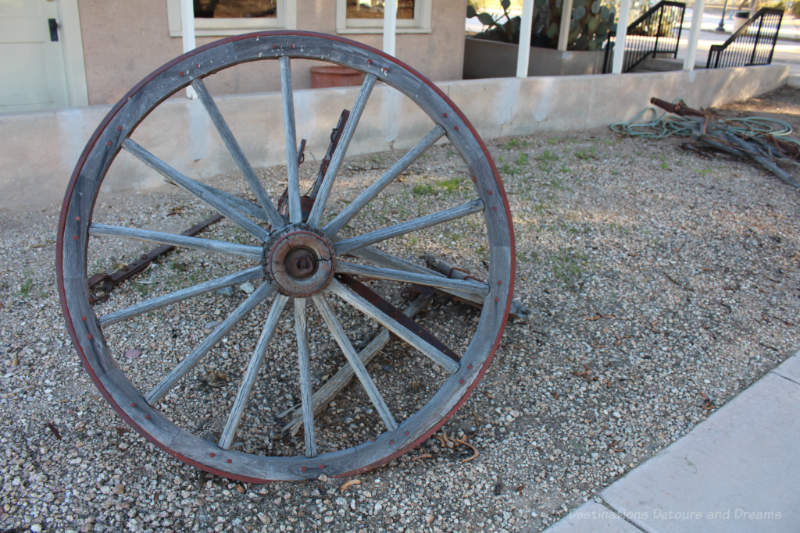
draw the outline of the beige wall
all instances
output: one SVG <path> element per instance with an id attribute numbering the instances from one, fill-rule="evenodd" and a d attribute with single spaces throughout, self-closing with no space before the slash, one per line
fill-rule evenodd
<path id="1" fill-rule="evenodd" d="M 181 53 L 181 38 L 169 36 L 166 0 L 79 0 L 79 7 L 89 101 L 90 105 L 115 103 L 133 85 L 154 69 Z M 464 18 L 466 0 L 432 0 L 431 34 L 398 34 L 396 49 L 399 58 L 436 81 L 461 79 L 463 56 Z M 244 65 L 229 73 L 214 75 L 208 83 L 213 94 L 246 93 L 279 90 L 278 67 L 271 61 L 268 65 Z M 336 34 L 335 0 L 297 0 L 297 29 Z M 294 73 L 294 84 L 298 87 L 310 87 L 310 62 L 303 62 Z M 381 47 L 381 34 L 348 34 L 344 36 L 373 46 Z M 217 38 L 197 38 L 198 47 Z"/>

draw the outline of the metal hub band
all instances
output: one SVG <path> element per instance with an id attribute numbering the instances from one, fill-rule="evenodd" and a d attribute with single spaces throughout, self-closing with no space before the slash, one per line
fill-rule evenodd
<path id="1" fill-rule="evenodd" d="M 285 227 L 275 233 L 265 247 L 262 262 L 265 273 L 275 284 L 279 292 L 285 295 L 295 297 L 308 297 L 323 290 L 331 280 L 334 270 L 334 256 L 333 247 L 325 236 L 302 224 L 293 224 Z"/>

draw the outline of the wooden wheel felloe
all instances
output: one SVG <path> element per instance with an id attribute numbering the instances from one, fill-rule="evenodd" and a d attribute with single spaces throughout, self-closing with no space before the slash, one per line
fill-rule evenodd
<path id="1" fill-rule="evenodd" d="M 223 39 L 177 58 L 148 76 L 114 107 L 91 138 L 78 163 L 65 196 L 58 235 L 57 264 L 59 290 L 68 328 L 90 377 L 119 414 L 148 439 L 185 462 L 221 475 L 249 481 L 290 480 L 350 474 L 377 466 L 419 444 L 447 420 L 477 384 L 500 341 L 511 301 L 514 269 L 513 232 L 505 194 L 488 152 L 467 119 L 441 91 L 410 67 L 367 46 L 341 38 L 305 32 L 263 32 Z M 286 170 L 273 183 L 255 171 L 204 82 L 206 76 L 251 61 L 276 61 L 280 64 L 286 156 Z M 290 67 L 295 59 L 324 61 L 357 69 L 366 75 L 328 164 L 318 174 L 312 199 L 301 194 L 302 170 L 298 166 L 297 134 L 305 134 L 302 122 L 296 125 Z M 168 96 L 191 84 L 248 189 L 244 195 L 196 180 L 155 154 L 159 148 L 135 141 L 137 128 Z M 112 209 L 99 208 L 104 179 L 123 152 L 147 165 L 201 206 L 222 214 L 225 222 L 206 236 L 185 236 L 170 228 L 170 220 L 117 220 Z M 430 118 L 432 128 L 411 149 L 364 184 L 349 174 L 344 157 L 375 87 L 402 94 Z M 162 264 L 155 294 L 138 294 L 125 285 L 105 303 L 91 305 L 86 281 L 98 256 L 142 241 L 176 245 L 182 268 L 170 270 Z M 458 177 L 439 189 L 399 177 L 444 136 L 465 162 Z M 484 302 L 478 313 L 442 304 L 415 320 L 399 313 L 404 293 L 423 287 Z M 449 278 L 424 266 L 423 253 L 437 250 L 482 270 L 485 281 Z M 325 409 L 316 396 L 332 388 L 333 377 L 350 373 L 358 379 Z M 295 400 L 302 420 L 302 439 L 280 431 Z M 133 360 L 125 356 L 133 341 L 142 343 L 149 355 Z M 368 367 L 362 360 L 383 347 L 383 365 Z M 246 296 L 218 294 L 221 288 L 249 285 Z M 407 198 L 414 208 L 394 209 L 386 198 Z M 282 190 L 286 191 L 286 216 L 275 207 Z M 418 298 L 405 311 L 410 315 L 419 310 Z"/>

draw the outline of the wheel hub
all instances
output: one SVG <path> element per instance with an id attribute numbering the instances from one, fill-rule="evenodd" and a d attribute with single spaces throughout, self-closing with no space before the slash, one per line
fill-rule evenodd
<path id="1" fill-rule="evenodd" d="M 333 246 L 324 235 L 303 224 L 293 224 L 279 230 L 274 234 L 264 248 L 262 263 L 266 276 L 275 283 L 278 290 L 285 295 L 295 297 L 307 297 L 322 291 L 331 280 L 334 270 L 334 257 Z"/>

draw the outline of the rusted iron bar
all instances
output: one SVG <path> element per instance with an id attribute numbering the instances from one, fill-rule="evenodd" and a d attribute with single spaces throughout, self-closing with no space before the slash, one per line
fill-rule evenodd
<path id="1" fill-rule="evenodd" d="M 692 131 L 692 135 L 697 141 L 691 149 L 695 151 L 702 149 L 717 151 L 744 160 L 750 160 L 759 164 L 790 186 L 800 189 L 800 183 L 784 170 L 778 166 L 778 162 L 794 164 L 800 163 L 800 144 L 789 142 L 769 134 L 760 136 L 743 134 L 727 127 L 723 121 L 713 121 L 711 112 L 691 108 L 682 101 L 673 104 L 652 96 L 650 102 L 670 113 L 682 116 L 694 116 L 704 118 L 700 131 Z M 691 145 L 683 144 L 685 149 Z"/>
<path id="2" fill-rule="evenodd" d="M 464 280 L 472 280 L 484 283 L 486 281 L 475 277 L 467 270 L 453 266 L 446 262 L 430 254 L 425 254 L 424 258 L 428 267 L 450 278 Z M 515 300 L 513 300 L 509 310 L 509 314 L 512 318 L 522 320 L 529 320 L 532 311 L 526 306 Z M 457 300 L 473 306 L 479 308 L 483 305 L 483 300 L 480 296 L 464 293 L 459 296 L 455 296 L 452 292 L 437 291 Z"/>
<path id="3" fill-rule="evenodd" d="M 312 188 L 307 195 L 313 200 L 315 199 L 332 158 L 334 152 L 339 142 L 350 114 L 350 110 L 344 109 L 341 113 L 336 126 L 331 132 L 329 145 L 326 154 L 321 163 L 319 171 Z"/>
<path id="4" fill-rule="evenodd" d="M 362 283 L 353 276 L 346 274 L 337 274 L 338 279 L 358 294 L 377 307 L 383 312 L 406 328 L 455 361 L 460 361 L 460 357 L 431 333 L 404 314 L 402 311 L 373 291 L 366 285 Z"/>
<path id="5" fill-rule="evenodd" d="M 91 305 L 107 300 L 112 290 L 121 283 L 136 276 L 145 270 L 153 261 L 174 250 L 174 245 L 162 245 L 144 254 L 138 259 L 122 267 L 110 274 L 104 272 L 96 274 L 89 278 L 88 282 Z M 211 225 L 223 219 L 222 215 L 216 214 L 185 230 L 181 235 L 193 236 L 201 232 Z"/>
<path id="6" fill-rule="evenodd" d="M 653 96 L 650 101 L 653 104 L 671 113 L 683 116 L 696 116 L 704 118 L 708 117 L 709 113 L 694 109 L 690 107 L 681 100 L 674 104 Z"/>

